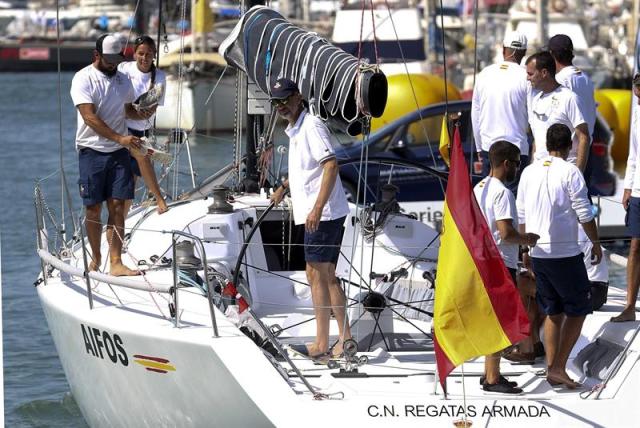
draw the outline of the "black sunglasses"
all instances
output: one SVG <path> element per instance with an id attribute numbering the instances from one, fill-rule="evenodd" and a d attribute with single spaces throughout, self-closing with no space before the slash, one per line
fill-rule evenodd
<path id="1" fill-rule="evenodd" d="M 288 97 L 283 99 L 272 99 L 271 102 L 272 106 L 276 107 L 283 106 L 287 105 L 289 102 L 291 98 L 291 96 Z"/>

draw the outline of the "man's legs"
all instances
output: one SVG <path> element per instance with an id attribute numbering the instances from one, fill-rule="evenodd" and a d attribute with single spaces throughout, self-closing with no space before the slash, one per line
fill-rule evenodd
<path id="1" fill-rule="evenodd" d="M 563 314 L 549 315 L 545 322 L 545 347 L 548 367 L 547 372 L 547 378 L 552 384 L 561 383 L 570 388 L 574 388 L 580 385 L 570 378 L 566 372 L 566 365 L 571 351 L 580 335 L 585 316 L 567 316 Z"/>
<path id="2" fill-rule="evenodd" d="M 640 238 L 632 238 L 631 240 L 629 253 L 626 273 L 627 281 L 627 288 L 626 305 L 622 312 L 617 316 L 611 318 L 611 321 L 615 322 L 634 321 L 636 318 L 635 309 L 640 282 Z"/>
<path id="3" fill-rule="evenodd" d="M 85 227 L 92 254 L 92 259 L 89 265 L 89 270 L 94 271 L 99 270 L 101 262 L 101 233 L 102 229 L 101 218 L 101 211 L 102 203 L 90 205 L 85 207 L 86 215 Z"/>
<path id="4" fill-rule="evenodd" d="M 500 374 L 500 358 L 501 352 L 491 354 L 485 356 L 485 382 L 489 384 L 496 384 L 499 382 Z"/>
<path id="5" fill-rule="evenodd" d="M 331 309 L 331 304 L 329 286 L 329 282 L 326 277 L 328 272 L 326 272 L 328 263 L 314 262 L 307 262 L 306 267 L 306 271 L 307 279 L 311 287 L 311 291 L 317 329 L 315 342 L 308 347 L 310 357 L 327 352 L 329 348 L 329 325 Z"/>
<path id="6" fill-rule="evenodd" d="M 145 183 L 151 194 L 153 194 L 156 199 L 157 205 L 157 210 L 158 214 L 162 214 L 168 210 L 167 204 L 163 197 L 159 186 L 154 168 L 149 157 L 147 156 L 141 156 L 132 153 L 131 155 L 137 163 L 141 175 Z M 127 200 L 125 214 L 125 218 L 133 201 L 131 200 Z M 134 176 L 134 184 L 135 182 L 135 174 Z"/>
<path id="7" fill-rule="evenodd" d="M 328 263 L 328 278 L 330 298 L 332 310 L 338 324 L 340 340 L 339 341 L 334 348 L 332 353 L 335 355 L 340 355 L 343 350 L 343 341 L 351 338 L 351 334 L 349 322 L 345 312 L 346 304 L 346 296 L 335 274 L 335 264 L 332 263 Z"/>
<path id="8" fill-rule="evenodd" d="M 107 200 L 108 213 L 107 236 L 109 244 L 110 266 L 110 274 L 116 276 L 123 276 L 140 275 L 139 271 L 130 269 L 123 264 L 121 257 L 124 234 L 124 218 L 125 200 L 111 198 Z"/>
<path id="9" fill-rule="evenodd" d="M 565 316 L 564 314 L 559 314 L 555 315 L 548 315 L 544 324 L 544 338 L 547 362 L 547 366 L 551 367 L 554 363 L 555 358 L 558 350 L 563 321 Z"/>
<path id="10" fill-rule="evenodd" d="M 327 352 L 329 349 L 330 315 L 333 310 L 339 329 L 340 341 L 333 350 L 335 355 L 342 353 L 342 344 L 345 339 L 351 338 L 351 333 L 345 311 L 346 298 L 342 289 L 335 276 L 335 265 L 330 262 L 307 262 L 306 272 L 308 281 L 311 286 L 311 290 L 317 329 L 316 340 L 313 344 L 308 347 L 311 356 Z"/>

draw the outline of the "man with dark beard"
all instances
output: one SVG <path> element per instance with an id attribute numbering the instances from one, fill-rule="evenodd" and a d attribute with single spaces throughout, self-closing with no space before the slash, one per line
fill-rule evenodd
<path id="1" fill-rule="evenodd" d="M 480 181 L 474 188 L 474 194 L 506 266 L 510 273 L 515 287 L 519 245 L 534 246 L 540 236 L 533 233 L 519 233 L 517 229 L 517 212 L 515 198 L 512 192 L 505 185 L 514 180 L 518 171 L 521 153 L 519 147 L 506 141 L 497 141 L 491 145 L 488 155 L 491 166 L 489 176 Z M 500 362 L 500 352 L 485 356 L 485 376 L 481 377 L 481 381 L 484 391 L 496 393 L 517 394 L 522 393 L 522 389 L 518 388 L 516 383 L 509 381 L 500 374 L 499 366 Z"/>
<path id="2" fill-rule="evenodd" d="M 98 270 L 101 264 L 101 211 L 103 202 L 107 202 L 108 215 L 107 236 L 109 243 L 110 274 L 117 276 L 136 275 L 140 273 L 125 266 L 121 261 L 122 241 L 124 234 L 124 212 L 125 200 L 133 198 L 134 190 L 131 170 L 129 148 L 140 148 L 141 141 L 139 137 L 128 135 L 124 118 L 143 120 L 148 113 L 137 112 L 131 105 L 134 100 L 134 92 L 132 84 L 125 75 L 117 71 L 117 65 L 123 60 L 122 45 L 118 38 L 110 34 L 105 34 L 97 40 L 92 63 L 75 74 L 70 91 L 72 99 L 78 111 L 77 120 L 76 147 L 79 154 L 79 189 L 86 212 L 86 227 L 88 240 L 92 251 L 92 258 L 89 269 Z"/>

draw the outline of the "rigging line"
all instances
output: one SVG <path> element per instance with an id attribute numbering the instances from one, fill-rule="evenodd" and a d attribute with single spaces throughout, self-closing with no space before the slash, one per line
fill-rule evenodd
<path id="1" fill-rule="evenodd" d="M 413 310 L 420 313 L 433 317 L 433 314 L 429 312 L 416 307 L 410 305 L 406 303 L 390 297 L 385 296 L 385 298 L 395 303 L 408 307 Z M 356 286 L 361 289 L 367 289 L 371 292 L 376 292 L 368 284 L 366 288 L 354 282 L 347 279 L 342 278 L 342 281 L 352 285 Z M 354 268 L 356 275 L 366 284 L 365 278 Z M 341 252 L 341 255 L 345 256 Z"/>
<path id="2" fill-rule="evenodd" d="M 134 23 L 135 23 L 135 16 L 136 18 L 138 8 L 140 4 L 140 0 L 137 0 L 133 11 L 132 18 L 130 21 L 127 32 L 127 39 L 124 48 L 123 52 L 126 52 L 127 48 L 128 48 Z M 158 38 L 158 42 L 160 41 Z"/>
<path id="3" fill-rule="evenodd" d="M 66 242 L 66 236 L 64 219 L 65 205 L 65 199 L 64 190 L 66 187 L 64 182 L 65 178 L 63 156 L 63 137 L 62 133 L 63 125 L 62 118 L 61 71 L 61 38 L 60 33 L 59 0 L 56 0 L 56 30 L 57 44 L 56 48 L 57 74 L 58 80 L 57 85 L 58 111 L 59 129 L 58 127 L 59 141 L 59 156 L 60 168 L 62 172 L 61 177 L 61 218 L 62 222 L 61 226 L 62 232 L 62 241 Z"/>
<path id="4" fill-rule="evenodd" d="M 446 52 L 445 40 L 444 17 L 444 13 L 443 0 L 439 0 L 440 4 L 440 14 L 442 39 L 443 59 L 443 75 L 445 82 L 444 92 L 445 98 L 445 114 L 448 120 L 448 112 L 449 114 L 448 107 L 449 103 L 448 96 L 447 75 Z"/>
<path id="5" fill-rule="evenodd" d="M 430 338 L 433 339 L 433 335 L 429 333 L 426 332 L 417 326 L 412 322 L 408 320 L 405 316 L 401 314 L 396 310 L 388 305 L 387 306 L 388 308 L 405 322 L 406 322 L 412 326 L 421 333 Z"/>
<path id="6" fill-rule="evenodd" d="M 426 144 L 430 152 L 431 157 L 433 161 L 434 167 L 437 167 L 435 156 L 426 127 L 425 121 L 421 111 L 421 108 L 418 101 L 416 91 L 407 65 L 406 60 L 402 46 L 400 42 L 395 23 L 392 16 L 391 9 L 388 3 L 388 0 L 385 0 L 385 5 L 387 9 L 390 22 L 391 22 L 395 37 L 405 70 L 405 72 L 411 88 L 413 99 L 419 114 L 422 131 L 426 138 Z M 444 83 L 445 87 L 445 101 L 447 105 L 445 109 L 445 115 L 447 115 L 448 110 L 447 91 L 447 85 L 446 74 Z M 441 178 L 438 180 L 444 194 L 445 192 L 444 185 Z"/>
<path id="7" fill-rule="evenodd" d="M 228 68 L 228 65 L 225 65 L 217 81 L 209 95 L 206 100 L 204 104 L 205 106 L 208 105 L 209 102 L 214 93 L 222 79 L 224 75 Z M 194 126 L 195 128 L 195 123 Z"/>

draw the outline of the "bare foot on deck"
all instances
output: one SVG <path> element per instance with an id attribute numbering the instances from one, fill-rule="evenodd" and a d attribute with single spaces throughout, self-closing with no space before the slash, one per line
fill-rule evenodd
<path id="1" fill-rule="evenodd" d="M 624 322 L 635 321 L 636 317 L 635 308 L 628 308 L 630 309 L 625 309 L 618 315 L 610 318 L 610 321 L 616 323 L 620 322 Z"/>
<path id="2" fill-rule="evenodd" d="M 100 260 L 94 260 L 89 263 L 89 271 L 99 271 L 100 265 L 101 264 Z"/>
<path id="3" fill-rule="evenodd" d="M 162 214 L 168 211 L 168 207 L 165 200 L 163 198 L 159 198 L 157 202 L 157 212 L 158 214 Z"/>
<path id="4" fill-rule="evenodd" d="M 115 276 L 134 276 L 141 275 L 141 272 L 138 270 L 134 270 L 129 268 L 123 264 L 118 264 L 114 265 L 111 265 L 110 271 L 110 275 Z"/>
<path id="5" fill-rule="evenodd" d="M 569 377 L 566 372 L 562 371 L 554 371 L 548 370 L 547 374 L 547 378 L 546 378 L 550 385 L 555 386 L 563 385 L 569 389 L 574 389 L 579 388 L 582 386 L 580 383 L 576 382 Z"/>

